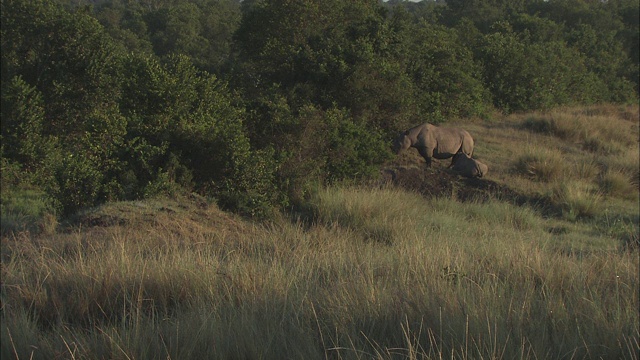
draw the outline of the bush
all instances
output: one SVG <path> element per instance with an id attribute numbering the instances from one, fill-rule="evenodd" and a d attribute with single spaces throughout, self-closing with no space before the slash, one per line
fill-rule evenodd
<path id="1" fill-rule="evenodd" d="M 409 52 L 406 56 L 411 59 L 408 63 L 406 71 L 415 88 L 414 94 L 419 111 L 420 116 L 429 118 L 433 122 L 442 122 L 451 117 L 467 117 L 483 115 L 488 107 L 490 95 L 482 83 L 481 76 L 481 69 L 473 60 L 473 55 L 469 48 L 463 47 L 460 37 L 468 36 L 460 30 L 447 29 L 443 26 L 433 25 L 426 22 L 422 22 L 410 30 Z"/>
<path id="2" fill-rule="evenodd" d="M 494 105 L 509 112 L 537 109 L 547 109 L 555 106 L 580 102 L 589 103 L 604 100 L 599 95 L 604 85 L 601 80 L 586 70 L 585 56 L 561 41 L 534 42 L 528 35 L 515 33 L 508 22 L 501 22 L 494 25 L 493 33 L 487 34 L 478 50 L 478 55 L 484 64 L 484 81 L 493 96 Z"/>
<path id="3" fill-rule="evenodd" d="M 27 168 L 35 168 L 39 166 L 48 153 L 52 151 L 53 141 L 43 134 L 43 124 L 45 116 L 43 95 L 34 87 L 26 83 L 20 76 L 15 76 L 8 84 L 2 83 L 2 104 L 1 108 L 2 126 L 2 152 L 3 156 L 18 162 Z"/>
<path id="4" fill-rule="evenodd" d="M 347 110 L 334 107 L 324 110 L 312 105 L 304 105 L 295 116 L 287 112 L 290 121 L 295 122 L 297 126 L 288 126 L 285 133 L 280 135 L 275 154 L 279 161 L 276 179 L 282 192 L 288 195 L 288 200 L 297 205 L 302 204 L 316 185 L 320 184 L 344 182 L 355 182 L 369 178 L 377 173 L 379 165 L 389 158 L 390 152 L 379 130 L 372 126 L 352 118 Z"/>
<path id="5" fill-rule="evenodd" d="M 97 204 L 102 190 L 103 173 L 95 165 L 91 160 L 84 156 L 68 154 L 62 161 L 57 168 L 55 174 L 56 184 L 52 184 L 48 190 L 50 191 L 60 204 L 63 215 L 69 215 L 84 207 L 89 207 Z"/>
<path id="6" fill-rule="evenodd" d="M 57 225 L 55 202 L 48 194 L 32 183 L 33 176 L 21 170 L 18 165 L 2 158 L 0 193 L 0 214 L 1 222 L 0 227 L 2 235 L 24 231 L 28 231 L 32 233 L 44 233 L 49 234 L 54 232 Z"/>
<path id="7" fill-rule="evenodd" d="M 264 218 L 272 216 L 276 207 L 286 205 L 287 200 L 277 187 L 275 176 L 278 167 L 275 161 L 273 150 L 268 149 L 247 152 L 239 154 L 233 159 L 234 171 L 225 181 L 223 186 L 218 188 L 216 195 L 220 198 L 222 206 L 248 216 L 259 218 Z"/>
<path id="8" fill-rule="evenodd" d="M 372 176 L 378 169 L 378 165 L 390 158 L 390 151 L 388 145 L 384 142 L 380 133 L 374 128 L 363 123 L 352 120 L 343 109 L 331 109 L 325 113 L 327 125 L 329 130 L 326 139 L 327 174 L 329 182 L 364 179 Z"/>
<path id="9" fill-rule="evenodd" d="M 56 212 L 51 199 L 44 191 L 36 189 L 13 189 L 8 191 L 4 191 L 0 203 L 0 214 L 1 222 L 0 226 L 2 235 L 24 231 L 37 234 L 41 233 L 48 234 L 52 234 L 55 230 L 57 226 L 57 221 Z"/>

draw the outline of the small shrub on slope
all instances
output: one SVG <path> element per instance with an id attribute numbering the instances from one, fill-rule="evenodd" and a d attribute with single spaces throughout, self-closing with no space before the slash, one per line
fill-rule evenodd
<path id="1" fill-rule="evenodd" d="M 602 194 L 591 184 L 584 181 L 575 180 L 569 181 L 558 182 L 553 185 L 547 196 L 551 201 L 562 209 L 563 216 L 571 221 L 579 218 L 592 218 L 599 214 L 601 208 Z"/>
<path id="2" fill-rule="evenodd" d="M 630 200 L 637 199 L 638 190 L 637 185 L 633 184 L 631 179 L 624 173 L 622 171 L 608 170 L 602 176 L 599 181 L 599 185 L 602 192 L 608 195 Z"/>
<path id="3" fill-rule="evenodd" d="M 538 181 L 551 182 L 563 176 L 567 171 L 566 161 L 558 150 L 543 148 L 529 148 L 526 152 L 517 159 L 515 165 L 515 169 L 516 173 L 532 178 Z"/>

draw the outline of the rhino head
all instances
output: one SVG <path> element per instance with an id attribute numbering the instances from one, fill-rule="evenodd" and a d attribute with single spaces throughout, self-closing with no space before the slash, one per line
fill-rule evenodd
<path id="1" fill-rule="evenodd" d="M 393 152 L 397 154 L 407 149 L 412 146 L 412 142 L 411 140 L 407 134 L 407 132 L 405 132 L 401 134 L 396 139 L 393 144 Z"/>

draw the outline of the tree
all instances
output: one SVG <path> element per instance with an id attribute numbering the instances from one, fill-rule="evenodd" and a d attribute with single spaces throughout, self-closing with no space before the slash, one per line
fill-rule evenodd
<path id="1" fill-rule="evenodd" d="M 586 56 L 586 65 L 588 70 L 598 76 L 604 85 L 601 89 L 603 101 L 624 102 L 632 101 L 637 95 L 634 88 L 634 83 L 624 76 L 628 73 L 631 62 L 628 56 L 622 48 L 623 44 L 616 37 L 616 32 L 610 31 L 597 30 L 590 26 L 585 24 L 580 24 L 569 35 L 569 43 L 579 51 Z"/>
<path id="2" fill-rule="evenodd" d="M 439 25 L 434 25 L 423 21 L 410 28 L 411 33 L 409 50 L 405 57 L 408 61 L 406 65 L 406 70 L 416 88 L 415 96 L 418 100 L 420 116 L 434 122 L 442 122 L 449 118 L 459 116 L 479 116 L 484 113 L 488 100 L 488 94 L 481 81 L 480 67 L 474 62 L 473 53 L 463 46 L 456 30 Z"/>
<path id="3" fill-rule="evenodd" d="M 23 0 L 2 1 L 2 83 L 18 84 L 16 79 L 20 79 L 22 89 L 33 88 L 42 99 L 42 120 L 37 123 L 43 137 L 64 145 L 60 150 L 60 156 L 66 160 L 55 159 L 41 166 L 52 169 L 56 180 L 41 185 L 58 194 L 64 211 L 68 212 L 80 206 L 92 204 L 101 199 L 112 197 L 110 188 L 102 185 L 111 182 L 106 178 L 91 186 L 91 192 L 85 192 L 80 183 L 88 179 L 101 179 L 94 174 L 106 174 L 118 166 L 111 156 L 119 148 L 126 128 L 126 120 L 119 113 L 117 104 L 120 93 L 118 52 L 117 48 L 95 19 L 83 13 L 71 13 L 53 2 L 44 0 L 27 1 Z M 15 124 L 14 128 L 23 131 L 32 127 L 36 123 L 20 116 L 12 118 L 3 118 L 3 123 L 10 122 Z M 21 104 L 4 91 L 3 103 L 19 108 Z M 79 175 L 82 170 L 86 176 Z"/>
<path id="4" fill-rule="evenodd" d="M 2 122 L 1 153 L 3 157 L 20 164 L 27 171 L 32 172 L 40 168 L 45 158 L 53 149 L 53 142 L 43 135 L 43 124 L 45 112 L 41 93 L 36 89 L 28 84 L 19 76 L 6 83 L 2 82 L 2 101 L 1 114 Z"/>
<path id="5" fill-rule="evenodd" d="M 95 16 L 116 41 L 129 51 L 136 52 L 140 52 L 149 54 L 153 53 L 153 47 L 149 36 L 148 27 L 144 18 L 145 11 L 140 1 L 128 0 L 109 0 L 97 4 L 93 7 Z"/>
<path id="6" fill-rule="evenodd" d="M 468 19 L 474 22 L 475 26 L 485 33 L 497 21 L 503 20 L 507 17 L 510 2 L 499 0 L 447 0 L 446 4 L 449 11 L 444 15 L 448 25 L 454 25 L 459 21 L 463 19 Z"/>
<path id="7" fill-rule="evenodd" d="M 478 57 L 482 61 L 484 70 L 484 80 L 492 94 L 494 105 L 507 111 L 520 111 L 547 108 L 558 105 L 577 103 L 591 103 L 604 100 L 602 91 L 605 86 L 595 74 L 589 72 L 586 63 L 587 59 L 580 53 L 562 41 L 552 41 L 534 42 L 527 32 L 520 34 L 515 33 L 509 23 L 502 23 L 494 27 L 495 32 L 484 37 L 483 44 L 479 50 Z"/>
<path id="8" fill-rule="evenodd" d="M 139 52 L 124 54 L 98 22 L 84 12 L 69 11 L 51 1 L 10 0 L 2 3 L 2 137 L 11 148 L 3 148 L 3 165 L 6 157 L 35 172 L 51 174 L 38 184 L 56 199 L 64 215 L 108 200 L 139 198 L 179 187 L 194 188 L 213 196 L 230 199 L 227 204 L 245 204 L 249 212 L 274 204 L 277 194 L 273 189 L 273 156 L 266 151 L 254 152 L 244 132 L 243 109 L 234 105 L 235 101 L 226 84 L 212 75 L 197 69 L 186 55 L 167 54 L 161 62 L 154 56 Z M 36 141 L 56 145 L 50 156 L 34 145 Z"/>
<path id="9" fill-rule="evenodd" d="M 151 57 L 130 56 L 127 60 L 127 81 L 123 88 L 124 94 L 120 107 L 124 115 L 130 119 L 127 134 L 127 145 L 119 157 L 132 165 L 129 180 L 142 194 L 146 193 L 145 186 L 161 179 L 186 187 L 193 187 L 204 193 L 221 198 L 228 207 L 242 207 L 248 212 L 274 205 L 278 200 L 273 179 L 275 168 L 272 154 L 266 151 L 254 151 L 245 133 L 244 120 L 244 110 L 234 105 L 235 101 L 225 82 L 219 80 L 213 75 L 198 70 L 186 55 L 171 55 L 161 62 Z"/>
<path id="10" fill-rule="evenodd" d="M 405 90 L 407 86 L 400 86 L 406 79 L 393 57 L 391 32 L 387 24 L 384 9 L 374 1 L 271 0 L 244 5 L 243 19 L 235 37 L 238 54 L 235 83 L 241 84 L 249 112 L 249 124 L 250 136 L 254 142 L 266 148 L 273 148 L 282 163 L 281 180 L 282 187 L 288 188 L 290 184 L 299 184 L 298 178 L 308 178 L 310 164 L 317 164 L 313 168 L 329 175 L 320 177 L 326 180 L 331 177 L 342 178 L 362 172 L 361 166 L 369 166 L 385 160 L 380 151 L 375 157 L 359 146 L 350 156 L 355 157 L 339 166 L 333 166 L 321 156 L 331 143 L 330 137 L 321 137 L 316 134 L 325 132 L 332 133 L 338 128 L 368 132 L 374 148 L 382 144 L 381 131 L 390 124 L 396 110 L 403 107 L 406 97 L 392 93 L 393 89 Z M 353 165 L 350 171 L 345 163 Z M 332 117 L 341 121 L 331 121 Z"/>

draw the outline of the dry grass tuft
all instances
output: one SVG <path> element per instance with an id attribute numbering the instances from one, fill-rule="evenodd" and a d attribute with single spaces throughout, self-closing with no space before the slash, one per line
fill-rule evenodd
<path id="1" fill-rule="evenodd" d="M 558 179 L 563 176 L 568 172 L 569 166 L 566 159 L 561 152 L 555 149 L 532 147 L 528 147 L 525 151 L 515 162 L 514 169 L 517 174 L 523 175 L 531 178 L 537 181 L 551 182 Z"/>
<path id="2" fill-rule="evenodd" d="M 526 118 L 522 123 L 522 127 L 531 131 L 542 134 L 555 136 L 563 140 L 582 144 L 583 149 L 594 153 L 617 154 L 632 146 L 638 146 L 638 131 L 639 127 L 637 118 L 633 121 L 628 120 L 628 115 L 621 117 L 619 113 L 610 114 L 606 113 L 602 114 L 591 111 L 572 113 L 561 109 L 545 113 L 536 113 Z"/>
<path id="3" fill-rule="evenodd" d="M 636 147 L 627 149 L 624 153 L 614 156 L 601 157 L 599 161 L 607 171 L 619 172 L 627 176 L 630 180 L 631 184 L 637 188 L 640 184 L 640 170 L 640 148 Z"/>
<path id="4" fill-rule="evenodd" d="M 594 187 L 591 183 L 584 181 L 574 180 L 572 181 L 566 181 L 558 182 L 552 185 L 548 197 L 554 204 L 558 204 L 563 209 L 563 216 L 570 220 L 574 220 L 580 218 L 592 218 L 599 214 L 602 208 L 602 201 L 603 197 L 600 191 Z"/>
<path id="5" fill-rule="evenodd" d="M 638 187 L 628 175 L 621 171 L 617 170 L 607 170 L 602 176 L 599 182 L 600 188 L 602 192 L 608 195 L 630 200 L 636 200 L 638 193 Z"/>

